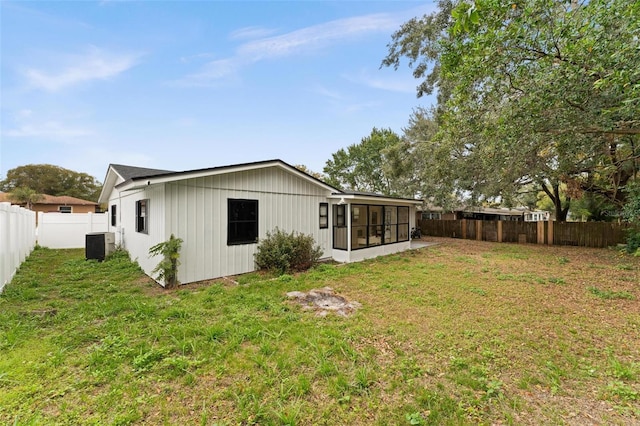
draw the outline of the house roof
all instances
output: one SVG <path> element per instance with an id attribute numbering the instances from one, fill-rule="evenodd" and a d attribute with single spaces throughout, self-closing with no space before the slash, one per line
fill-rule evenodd
<path id="1" fill-rule="evenodd" d="M 161 183 L 213 175 L 271 167 L 279 167 L 289 171 L 315 183 L 331 191 L 338 191 L 340 190 L 306 173 L 279 159 L 268 160 L 207 168 L 190 170 L 179 172 L 160 171 L 160 173 L 141 174 L 117 185 L 114 187 L 124 190 L 129 189 L 133 189 L 157 183 Z"/>
<path id="2" fill-rule="evenodd" d="M 118 164 L 110 164 L 107 170 L 103 185 L 98 201 L 100 203 L 105 203 L 108 201 L 107 197 L 111 190 L 120 179 L 125 182 L 131 181 L 133 179 L 142 176 L 157 176 L 165 174 L 174 173 L 174 171 L 160 169 L 148 168 Z"/>
<path id="3" fill-rule="evenodd" d="M 44 194 L 42 194 L 42 198 L 37 202 L 32 204 L 60 205 L 98 205 L 98 203 L 91 201 L 69 196 L 55 196 Z M 0 193 L 0 202 L 11 202 L 10 195 L 9 193 Z"/>
<path id="4" fill-rule="evenodd" d="M 270 160 L 191 170 L 177 172 L 173 171 L 143 168 L 111 164 L 109 170 L 113 170 L 126 180 L 116 185 L 115 180 L 109 178 L 109 171 L 100 198 L 100 202 L 107 202 L 104 198 L 112 190 L 108 186 L 124 191 L 142 188 L 150 185 L 221 174 L 260 169 L 270 167 L 278 167 L 320 186 L 332 193 L 331 198 L 347 198 L 353 200 L 369 201 L 373 200 L 384 201 L 396 201 L 401 200 L 408 203 L 420 202 L 420 200 L 397 198 L 375 193 L 353 192 L 346 192 L 334 187 L 311 175 L 279 159 Z"/>
<path id="5" fill-rule="evenodd" d="M 158 169 L 147 168 L 132 166 L 117 164 L 110 164 L 111 169 L 112 168 L 126 181 L 134 178 L 146 176 L 154 176 L 166 174 L 175 173 L 174 171 Z"/>

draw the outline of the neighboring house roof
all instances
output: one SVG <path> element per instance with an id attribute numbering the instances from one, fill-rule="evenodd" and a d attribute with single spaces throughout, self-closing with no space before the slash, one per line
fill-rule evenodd
<path id="1" fill-rule="evenodd" d="M 520 216 L 524 214 L 526 210 L 503 208 L 477 207 L 468 207 L 461 211 L 464 211 L 462 212 L 477 213 L 492 214 L 510 216 Z"/>
<path id="2" fill-rule="evenodd" d="M 506 208 L 496 208 L 477 206 L 460 206 L 445 210 L 441 207 L 432 204 L 428 204 L 424 207 L 419 207 L 417 211 L 434 212 L 443 212 L 447 211 L 451 212 L 476 213 L 492 214 L 508 216 L 520 216 L 530 211 L 527 208 L 516 208 L 512 209 Z"/>
<path id="3" fill-rule="evenodd" d="M 74 197 L 68 196 L 54 196 L 45 194 L 41 194 L 43 198 L 32 204 L 45 205 L 98 205 L 98 203 Z M 0 193 L 0 202 L 12 202 L 11 198 L 9 193 Z"/>

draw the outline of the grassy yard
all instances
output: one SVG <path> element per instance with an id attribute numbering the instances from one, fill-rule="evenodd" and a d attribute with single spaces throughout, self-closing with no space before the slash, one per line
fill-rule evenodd
<path id="1" fill-rule="evenodd" d="M 618 251 L 503 244 L 441 239 L 437 246 L 350 265 L 323 265 L 307 273 L 275 279 L 257 273 L 238 277 L 239 286 L 227 280 L 163 291 L 120 254 L 103 263 L 83 260 L 83 251 L 36 249 L 0 297 L 0 424 L 302 424 L 576 424 L 640 424 L 640 258 L 621 255 Z M 288 302 L 284 293 L 327 286 L 363 307 L 348 319 L 334 315 L 321 317 Z"/>

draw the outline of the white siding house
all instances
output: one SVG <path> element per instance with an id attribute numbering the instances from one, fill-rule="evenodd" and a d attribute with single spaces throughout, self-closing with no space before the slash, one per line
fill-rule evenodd
<path id="1" fill-rule="evenodd" d="M 178 279 L 181 284 L 255 271 L 254 257 L 258 240 L 277 227 L 286 232 L 294 231 L 312 235 L 323 251 L 324 256 L 344 263 L 409 249 L 409 235 L 418 201 L 385 197 L 373 194 L 345 193 L 279 160 L 260 162 L 181 172 L 133 167 L 111 164 L 98 202 L 107 204 L 109 209 L 109 230 L 116 233 L 116 243 L 126 249 L 148 275 L 160 261 L 148 255 L 149 248 L 160 242 L 168 240 L 171 234 L 183 239 Z"/>

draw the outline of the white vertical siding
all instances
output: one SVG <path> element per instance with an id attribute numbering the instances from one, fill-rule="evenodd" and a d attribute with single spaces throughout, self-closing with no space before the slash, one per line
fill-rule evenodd
<path id="1" fill-rule="evenodd" d="M 159 262 L 159 258 L 150 258 L 148 252 L 150 247 L 169 238 L 169 234 L 165 233 L 165 208 L 164 185 L 153 185 L 146 188 L 123 192 L 114 189 L 109 198 L 109 209 L 113 205 L 117 205 L 117 224 L 114 228 L 109 220 L 109 231 L 116 233 L 116 243 L 129 252 L 131 259 L 137 261 L 148 276 Z M 148 233 L 136 232 L 136 200 L 150 199 L 147 211 L 148 219 Z"/>
<path id="2" fill-rule="evenodd" d="M 123 229 L 121 225 L 122 217 L 121 199 L 121 195 L 119 191 L 114 188 L 109 195 L 108 207 L 107 205 L 109 215 L 108 220 L 108 232 L 114 232 L 115 236 L 115 242 L 116 246 L 123 246 Z M 111 219 L 112 206 L 116 205 L 116 224 L 112 226 Z M 118 176 L 114 186 L 119 184 L 123 182 L 122 178 Z"/>
<path id="3" fill-rule="evenodd" d="M 248 272 L 255 269 L 254 256 L 257 244 L 227 246 L 227 199 L 258 199 L 258 222 L 259 238 L 264 238 L 267 232 L 279 228 L 287 232 L 295 231 L 312 235 L 327 256 L 331 256 L 330 228 L 319 229 L 319 204 L 327 201 L 328 191 L 311 182 L 276 167 L 259 169 L 184 180 L 166 184 L 166 206 L 168 214 L 166 220 L 166 235 L 173 233 L 184 240 L 180 259 L 179 280 L 185 283 Z"/>

